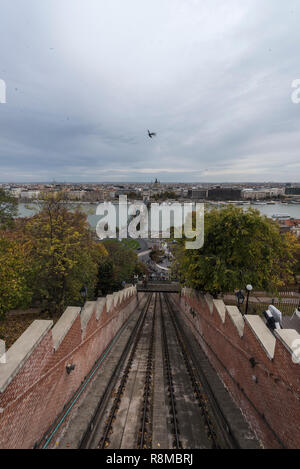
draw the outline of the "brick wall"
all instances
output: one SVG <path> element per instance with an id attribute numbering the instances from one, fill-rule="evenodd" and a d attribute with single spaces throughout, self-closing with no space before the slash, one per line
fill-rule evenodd
<path id="1" fill-rule="evenodd" d="M 300 348 L 299 334 L 292 330 L 285 330 L 275 333 L 276 337 L 268 330 L 261 318 L 254 316 L 242 316 L 236 307 L 226 307 L 223 301 L 212 299 L 209 295 L 203 296 L 189 289 L 184 289 L 181 296 L 172 295 L 172 301 L 177 303 L 183 319 L 192 331 L 236 403 L 241 409 L 250 425 L 265 448 L 300 448 L 300 366 L 292 360 L 293 346 L 296 342 Z"/>
<path id="2" fill-rule="evenodd" d="M 0 363 L 0 448 L 32 448 L 40 439 L 63 409 L 102 353 L 137 306 L 136 288 L 131 287 L 127 289 L 110 296 L 109 300 L 100 299 L 96 302 L 90 302 L 87 309 L 69 308 L 53 328 L 50 321 L 35 321 L 17 342 L 7 352 L 7 364 Z M 68 363 L 75 364 L 75 370 L 69 374 L 65 371 Z"/>

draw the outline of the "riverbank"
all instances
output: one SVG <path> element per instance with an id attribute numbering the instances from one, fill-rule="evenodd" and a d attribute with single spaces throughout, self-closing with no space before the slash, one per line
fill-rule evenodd
<path id="1" fill-rule="evenodd" d="M 293 218 L 300 219 L 300 203 L 298 204 L 277 203 L 273 204 L 261 203 L 257 204 L 241 204 L 240 206 L 245 210 L 249 209 L 250 207 L 256 209 L 263 215 L 270 217 L 274 215 L 287 215 Z M 76 204 L 80 205 L 83 211 L 83 212 L 87 214 L 89 224 L 92 228 L 96 228 L 97 224 L 101 217 L 96 215 L 96 211 L 98 204 L 96 203 L 81 202 Z M 18 215 L 21 217 L 28 217 L 33 216 L 36 212 L 34 205 L 34 203 L 28 204 L 20 203 L 19 208 Z M 206 204 L 208 211 L 210 208 L 227 205 L 226 201 L 221 203 L 210 203 Z M 239 203 L 235 203 L 236 206 Z M 116 203 L 117 207 L 119 205 Z"/>

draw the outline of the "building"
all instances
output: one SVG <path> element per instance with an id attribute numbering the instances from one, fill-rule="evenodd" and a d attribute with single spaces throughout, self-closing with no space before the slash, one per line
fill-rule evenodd
<path id="1" fill-rule="evenodd" d="M 17 198 L 19 198 L 22 191 L 22 188 L 10 188 L 10 191 L 11 195 Z"/>
<path id="2" fill-rule="evenodd" d="M 216 201 L 236 201 L 241 200 L 242 195 L 241 194 L 241 189 L 231 188 L 224 188 L 218 187 L 216 188 L 208 189 L 207 199 L 209 200 Z"/>
<path id="3" fill-rule="evenodd" d="M 198 200 L 206 199 L 207 197 L 207 193 L 208 191 L 204 189 L 192 189 L 187 191 L 187 196 L 189 199 Z"/>
<path id="4" fill-rule="evenodd" d="M 300 238 L 300 219 L 296 219 L 292 218 L 286 219 L 283 218 L 278 220 L 280 227 L 281 232 L 289 232 L 293 234 L 298 238 Z"/>
<path id="5" fill-rule="evenodd" d="M 284 196 L 285 190 L 284 188 L 263 188 L 261 189 L 243 189 L 241 193 L 243 199 L 248 200 L 259 200 L 272 199 L 282 197 Z"/>
<path id="6" fill-rule="evenodd" d="M 73 190 L 68 192 L 68 198 L 71 200 L 83 200 L 86 194 L 86 191 L 80 190 Z"/>
<path id="7" fill-rule="evenodd" d="M 40 193 L 40 191 L 32 191 L 28 190 L 30 191 L 22 191 L 19 193 L 19 197 L 22 199 L 31 199 L 29 200 L 37 199 L 39 197 Z"/>
<path id="8" fill-rule="evenodd" d="M 300 187 L 286 187 L 285 192 L 286 195 L 300 195 Z"/>

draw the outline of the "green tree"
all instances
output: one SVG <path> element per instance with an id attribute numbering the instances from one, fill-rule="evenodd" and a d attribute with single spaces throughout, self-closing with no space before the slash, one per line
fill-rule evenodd
<path id="1" fill-rule="evenodd" d="M 94 299 L 97 293 L 96 289 L 99 265 L 107 255 L 106 250 L 92 239 L 92 234 L 87 221 L 87 216 L 78 210 L 70 211 L 64 194 L 47 194 L 40 202 L 40 212 L 27 221 L 25 225 L 25 238 L 32 242 L 32 256 L 35 273 L 34 300 L 40 303 L 42 307 L 52 313 L 60 313 L 68 304 L 81 304 L 80 288 L 84 285 L 88 286 L 89 299 Z"/>
<path id="2" fill-rule="evenodd" d="M 274 292 L 286 282 L 291 281 L 295 260 L 294 256 L 298 246 L 296 240 L 281 234 L 277 224 L 263 216 L 257 211 L 250 209 L 245 212 L 239 208 L 231 206 L 224 209 L 215 209 L 205 214 L 205 243 L 203 248 L 198 250 L 185 250 L 184 245 L 185 240 L 176 243 L 174 249 L 175 259 L 173 267 L 173 272 L 183 284 L 195 289 L 213 294 L 230 292 L 245 286 L 249 283 L 258 289 Z"/>
<path id="3" fill-rule="evenodd" d="M 164 201 L 170 199 L 176 200 L 178 197 L 174 191 L 167 191 L 163 192 L 158 193 L 160 194 L 155 194 L 153 198 L 157 201 L 161 200 Z"/>
<path id="4" fill-rule="evenodd" d="M 17 210 L 18 204 L 17 199 L 9 194 L 4 189 L 0 188 L 0 229 L 3 229 L 12 226 L 14 218 L 17 214 Z"/>
<path id="5" fill-rule="evenodd" d="M 10 239 L 7 234 L 2 232 L 0 235 L 0 319 L 4 319 L 6 312 L 12 309 L 19 307 L 28 306 L 32 297 L 32 293 L 29 280 L 31 267 L 29 259 L 31 250 L 30 243 L 21 243 L 15 239 Z"/>
<path id="6" fill-rule="evenodd" d="M 107 240 L 103 243 L 108 253 L 111 264 L 110 267 L 107 263 L 107 268 L 106 273 L 112 276 L 110 280 L 106 279 L 106 284 L 110 283 L 110 290 L 115 291 L 119 289 L 124 281 L 128 283 L 133 281 L 133 277 L 136 272 L 137 274 L 139 270 L 138 259 L 137 255 L 134 251 L 123 244 L 115 240 Z M 101 283 L 101 277 L 100 280 Z"/>
<path id="7" fill-rule="evenodd" d="M 97 283 L 96 288 L 98 292 L 98 296 L 104 296 L 114 291 L 114 287 L 116 282 L 114 275 L 114 266 L 111 258 L 107 257 L 103 263 L 99 264 L 98 271 L 98 279 Z"/>

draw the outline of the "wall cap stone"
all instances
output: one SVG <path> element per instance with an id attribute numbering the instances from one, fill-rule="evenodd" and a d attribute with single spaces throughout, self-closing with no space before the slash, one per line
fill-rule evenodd
<path id="1" fill-rule="evenodd" d="M 290 353 L 292 356 L 295 352 L 295 346 L 296 344 L 298 349 L 300 346 L 300 335 L 296 330 L 292 329 L 282 329 L 280 330 L 276 330 L 275 333 L 276 336 Z M 297 340 L 297 345 L 296 343 Z"/>
<path id="2" fill-rule="evenodd" d="M 275 347 L 276 343 L 276 338 L 267 327 L 263 321 L 262 318 L 256 315 L 246 315 L 245 320 L 253 332 L 265 351 L 267 355 L 270 359 L 274 358 Z"/>
<path id="3" fill-rule="evenodd" d="M 52 333 L 54 349 L 56 351 L 71 328 L 76 319 L 80 313 L 81 307 L 68 307 L 53 328 Z"/>
<path id="4" fill-rule="evenodd" d="M 235 306 L 226 306 L 226 310 L 229 316 L 232 321 L 238 332 L 240 337 L 242 337 L 244 333 L 244 329 L 245 323 L 242 315 L 238 308 Z"/>
<path id="5" fill-rule="evenodd" d="M 213 299 L 212 295 L 208 294 L 205 294 L 205 300 L 209 308 L 210 314 L 213 314 Z"/>
<path id="6" fill-rule="evenodd" d="M 54 322 L 51 320 L 35 320 L 24 332 L 10 348 L 6 353 L 6 359 L 7 363 L 3 364 L 0 364 L 0 393 L 3 393 L 7 387 L 24 364 L 27 359 L 52 327 Z"/>
<path id="7" fill-rule="evenodd" d="M 109 313 L 113 304 L 113 295 L 107 295 L 106 299 L 107 313 Z"/>
<path id="8" fill-rule="evenodd" d="M 97 299 L 96 306 L 96 320 L 98 321 L 100 318 L 105 307 L 106 303 L 106 297 L 101 297 Z"/>
<path id="9" fill-rule="evenodd" d="M 0 365 L 1 363 L 5 364 L 6 362 L 6 346 L 5 341 L 4 341 L 0 339 Z"/>
<path id="10" fill-rule="evenodd" d="M 114 307 L 117 307 L 120 299 L 121 292 L 114 292 L 113 295 L 113 301 Z"/>
<path id="11" fill-rule="evenodd" d="M 225 323 L 226 313 L 226 307 L 224 301 L 219 299 L 214 299 L 213 302 L 216 309 L 221 319 L 223 324 Z"/>
<path id="12" fill-rule="evenodd" d="M 82 309 L 81 314 L 81 328 L 84 332 L 92 316 L 95 309 L 96 303 L 96 301 L 87 301 Z"/>

